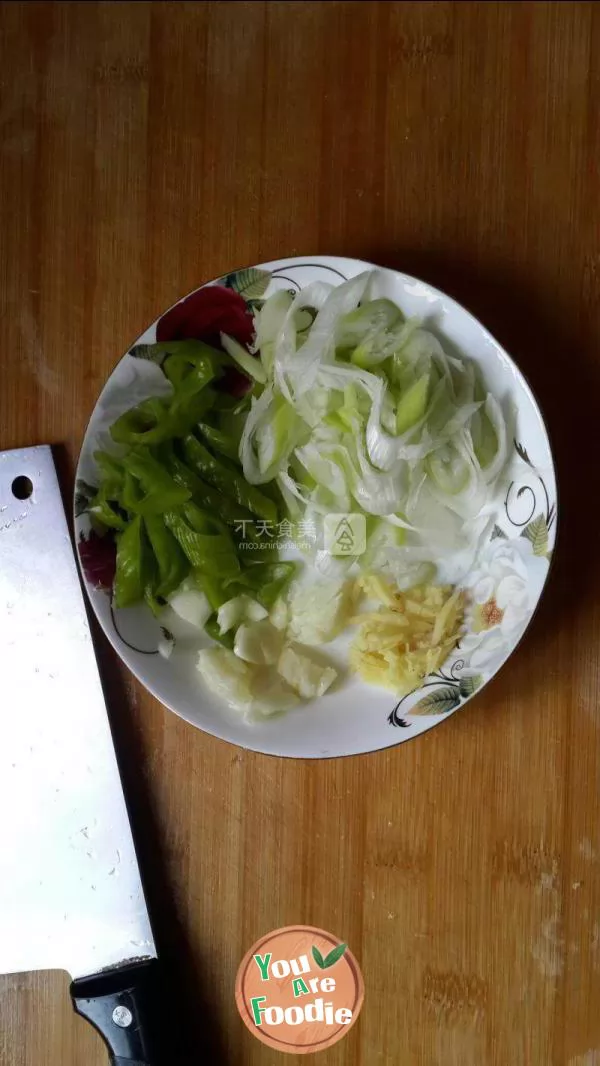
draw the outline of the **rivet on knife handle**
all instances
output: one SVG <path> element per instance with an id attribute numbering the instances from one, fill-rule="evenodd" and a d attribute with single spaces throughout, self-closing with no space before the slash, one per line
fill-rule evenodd
<path id="1" fill-rule="evenodd" d="M 73 982 L 71 986 L 71 995 L 75 1011 L 92 1023 L 110 1049 L 112 1066 L 168 1066 L 169 1059 L 165 1054 L 165 1029 L 159 1024 L 165 1013 L 165 989 L 161 988 L 160 965 L 156 960 L 129 965 Z"/>

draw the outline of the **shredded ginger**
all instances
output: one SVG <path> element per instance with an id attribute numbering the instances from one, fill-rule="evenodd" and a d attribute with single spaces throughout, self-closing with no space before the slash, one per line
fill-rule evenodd
<path id="1" fill-rule="evenodd" d="M 350 662 L 352 667 L 366 682 L 389 688 L 398 696 L 404 695 L 420 685 L 425 677 L 441 667 L 460 637 L 464 614 L 464 594 L 460 589 L 432 584 L 424 584 L 413 587 L 407 592 L 400 592 L 376 575 L 368 575 L 358 579 L 360 589 L 367 598 L 380 604 L 376 609 L 357 616 L 352 621 L 360 627 L 350 650 Z"/>

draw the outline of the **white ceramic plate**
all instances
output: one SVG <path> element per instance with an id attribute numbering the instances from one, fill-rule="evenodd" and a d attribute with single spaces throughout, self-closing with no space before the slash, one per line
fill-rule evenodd
<path id="1" fill-rule="evenodd" d="M 510 400 L 516 410 L 515 440 L 509 473 L 499 504 L 498 521 L 466 583 L 471 594 L 467 633 L 442 670 L 428 678 L 422 687 L 398 702 L 390 693 L 351 678 L 321 699 L 280 716 L 249 725 L 207 691 L 194 667 L 194 656 L 177 648 L 169 661 L 157 654 L 159 629 L 146 606 L 113 612 L 109 593 L 100 587 L 106 574 L 107 550 L 90 536 L 89 520 L 80 507 L 87 487 L 98 481 L 92 452 L 106 439 L 108 429 L 117 416 L 146 397 L 170 391 L 161 370 L 150 362 L 125 354 L 107 381 L 90 420 L 83 443 L 77 474 L 75 527 L 80 551 L 85 553 L 84 582 L 98 620 L 116 651 L 136 676 L 163 704 L 197 727 L 233 743 L 265 753 L 304 758 L 350 755 L 393 746 L 428 730 L 461 707 L 479 689 L 492 678 L 518 644 L 533 615 L 547 577 L 556 528 L 556 485 L 551 451 L 544 423 L 530 388 L 507 353 L 469 312 L 434 287 L 399 272 L 383 271 L 384 290 L 407 314 L 426 318 L 427 326 L 479 365 L 491 391 L 503 402 Z M 311 260 L 287 259 L 236 272 L 209 283 L 236 291 L 249 301 L 282 287 L 296 291 L 315 279 L 337 284 L 373 265 L 344 258 L 315 256 Z M 155 342 L 158 320 L 139 337 L 137 343 Z M 208 292 L 201 298 L 211 301 L 229 306 L 222 292 Z M 176 306 L 175 318 L 182 321 L 187 313 L 189 297 Z"/>

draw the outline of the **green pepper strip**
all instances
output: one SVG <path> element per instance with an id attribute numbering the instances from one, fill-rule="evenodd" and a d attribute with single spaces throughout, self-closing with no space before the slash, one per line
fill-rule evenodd
<path id="1" fill-rule="evenodd" d="M 132 515 L 136 513 L 136 510 L 142 498 L 142 493 L 139 482 L 130 471 L 125 471 L 121 500 L 123 508 Z"/>
<path id="2" fill-rule="evenodd" d="M 141 517 L 136 516 L 117 537 L 117 550 L 116 571 L 114 589 L 116 607 L 121 608 L 129 606 L 141 600 L 144 594 L 143 551 L 143 530 Z"/>
<path id="3" fill-rule="evenodd" d="M 199 570 L 193 570 L 193 576 L 196 584 L 205 594 L 211 607 L 216 611 L 229 599 L 232 598 L 230 591 L 225 589 L 222 581 L 208 573 L 204 573 Z"/>
<path id="4" fill-rule="evenodd" d="M 234 579 L 240 571 L 240 564 L 228 532 L 221 530 L 212 532 L 216 525 L 208 516 L 204 516 L 205 520 L 203 527 L 207 532 L 201 532 L 190 521 L 190 508 L 194 505 L 185 505 L 185 516 L 179 512 L 169 511 L 164 516 L 165 523 L 176 538 L 189 561 L 194 568 L 203 572 L 208 571 L 218 579 Z"/>
<path id="5" fill-rule="evenodd" d="M 238 463 L 239 463 L 239 443 L 232 435 L 200 421 L 198 429 L 209 445 L 217 452 Z"/>
<path id="6" fill-rule="evenodd" d="M 185 458 L 194 471 L 225 495 L 234 499 L 238 505 L 246 508 L 259 517 L 274 524 L 277 522 L 277 509 L 274 502 L 246 482 L 243 476 L 220 463 L 191 433 L 183 439 L 183 447 Z"/>
<path id="7" fill-rule="evenodd" d="M 255 597 L 266 609 L 270 609 L 292 579 L 296 569 L 296 563 L 292 561 L 283 561 L 274 563 L 258 563 L 248 566 L 242 571 L 241 575 L 232 582 L 226 582 L 231 597 L 252 588 Z"/>
<path id="8" fill-rule="evenodd" d="M 182 391 L 176 390 L 172 398 L 150 398 L 121 415 L 112 425 L 110 431 L 113 440 L 118 443 L 131 444 L 155 444 L 187 434 L 212 405 L 214 397 L 213 391 L 205 387 L 215 375 L 212 365 L 207 359 L 205 364 L 194 371 L 194 378 L 187 390 L 182 384 Z"/>
<path id="9" fill-rule="evenodd" d="M 177 457 L 172 447 L 167 444 L 163 446 L 161 455 L 174 481 L 188 489 L 194 499 L 204 510 L 219 515 L 226 524 L 233 529 L 234 533 L 242 534 L 245 540 L 255 542 L 259 541 L 252 513 L 202 480 L 181 460 Z"/>
<path id="10" fill-rule="evenodd" d="M 119 509 L 124 479 L 124 470 L 120 461 L 107 453 L 100 451 L 95 451 L 94 458 L 101 476 L 101 483 L 95 496 L 89 501 L 87 509 L 90 514 L 105 527 L 122 531 L 125 527 L 127 521 Z"/>
<path id="11" fill-rule="evenodd" d="M 87 507 L 88 513 L 105 527 L 120 531 L 124 529 L 126 525 L 126 521 L 116 508 L 112 501 L 113 493 L 109 492 L 106 485 L 102 485 L 96 494 L 90 501 Z"/>
<path id="12" fill-rule="evenodd" d="M 177 508 L 190 498 L 190 491 L 176 483 L 161 463 L 155 459 L 144 449 L 132 449 L 123 460 L 124 468 L 138 480 L 145 494 L 141 500 L 130 500 L 132 511 L 144 516 L 160 514 Z"/>
<path id="13" fill-rule="evenodd" d="M 221 634 L 216 615 L 212 615 L 205 624 L 204 629 L 207 635 L 228 649 L 233 650 L 234 642 L 234 635 L 231 631 Z"/>
<path id="14" fill-rule="evenodd" d="M 153 589 L 154 595 L 165 599 L 177 589 L 189 572 L 189 564 L 176 539 L 166 526 L 162 517 L 158 516 L 145 516 L 145 526 L 158 569 L 158 578 Z"/>

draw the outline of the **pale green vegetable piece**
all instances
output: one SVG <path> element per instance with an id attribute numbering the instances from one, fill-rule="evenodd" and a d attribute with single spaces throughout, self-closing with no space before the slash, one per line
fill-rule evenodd
<path id="1" fill-rule="evenodd" d="M 267 380 L 265 370 L 260 360 L 255 356 L 250 354 L 237 340 L 221 332 L 220 336 L 222 345 L 225 350 L 231 357 L 239 365 L 241 369 L 259 383 L 264 384 Z"/>
<path id="2" fill-rule="evenodd" d="M 268 716 L 286 711 L 297 705 L 299 701 L 296 693 L 286 685 L 280 677 L 269 669 L 239 659 L 234 653 L 223 647 L 213 646 L 199 651 L 197 662 L 197 667 L 208 688 L 219 698 L 225 701 L 227 705 L 240 712 L 248 719 Z"/>
<path id="3" fill-rule="evenodd" d="M 252 684 L 256 682 L 255 668 L 237 657 L 234 653 L 223 647 L 213 646 L 202 650 L 198 653 L 197 667 L 206 684 L 214 694 L 225 701 L 230 707 L 243 712 L 250 712 L 253 702 Z"/>
<path id="4" fill-rule="evenodd" d="M 335 329 L 340 316 L 356 309 L 363 297 L 372 274 L 366 271 L 327 291 L 319 307 L 316 289 L 318 285 L 325 294 L 323 283 L 313 283 L 300 292 L 294 300 L 276 342 L 274 367 L 276 384 L 290 401 L 297 400 L 315 385 L 321 364 L 333 356 L 335 345 Z M 296 329 L 290 328 L 293 315 L 299 306 L 307 306 L 307 300 L 313 306 L 318 307 L 318 313 L 305 341 L 301 348 L 296 351 Z"/>
<path id="5" fill-rule="evenodd" d="M 370 527 L 368 526 L 367 549 L 361 558 L 361 564 L 363 571 L 372 569 L 394 549 L 400 548 L 406 543 L 406 529 L 391 523 L 382 517 L 375 519 L 369 519 Z"/>
<path id="6" fill-rule="evenodd" d="M 260 349 L 260 357 L 267 379 L 270 379 L 272 376 L 274 356 L 274 342 L 265 342 Z"/>
<path id="7" fill-rule="evenodd" d="M 218 609 L 217 622 L 221 636 L 245 622 L 252 621 L 259 621 L 267 617 L 268 611 L 257 601 L 244 593 L 227 601 Z"/>
<path id="8" fill-rule="evenodd" d="M 347 580 L 332 579 L 318 582 L 309 586 L 302 586 L 292 593 L 289 602 L 290 620 L 288 631 L 291 637 L 301 643 L 309 645 L 318 645 L 333 639 L 348 622 L 352 612 L 352 584 Z"/>
<path id="9" fill-rule="evenodd" d="M 400 397 L 396 412 L 396 430 L 398 434 L 404 433 L 422 419 L 426 412 L 430 381 L 430 373 L 425 373 Z"/>
<path id="10" fill-rule="evenodd" d="M 451 495 L 459 493 L 468 485 L 471 469 L 466 458 L 459 453 L 456 448 L 451 445 L 447 445 L 426 459 L 426 467 L 437 487 L 444 493 Z"/>
<path id="11" fill-rule="evenodd" d="M 245 479 L 252 485 L 268 482 L 288 467 L 291 451 L 308 432 L 306 425 L 293 408 L 280 393 L 274 392 L 272 386 L 268 386 L 256 401 L 253 397 L 251 409 L 246 419 L 240 443 L 240 455 Z"/>
<path id="12" fill-rule="evenodd" d="M 284 322 L 286 315 L 290 308 L 293 301 L 293 295 L 286 289 L 280 289 L 273 293 L 265 302 L 255 317 L 255 323 L 256 339 L 254 347 L 256 351 L 260 351 L 262 356 L 262 351 L 265 345 L 273 345 Z"/>
<path id="13" fill-rule="evenodd" d="M 256 692 L 248 717 L 252 719 L 267 717 L 285 712 L 299 704 L 299 696 L 277 675 L 272 673 L 272 669 L 267 671 L 260 667 L 254 667 L 258 675 L 256 683 Z"/>
<path id="14" fill-rule="evenodd" d="M 368 337 L 374 336 L 389 328 L 398 324 L 403 320 L 402 312 L 392 301 L 383 298 L 363 302 L 360 307 L 339 318 L 336 328 L 336 345 L 340 348 L 345 349 L 354 348 L 361 343 Z"/>
<path id="15" fill-rule="evenodd" d="M 168 601 L 173 611 L 183 620 L 198 629 L 202 629 L 213 611 L 211 606 L 205 594 L 196 588 L 186 587 L 185 581 L 183 586 L 170 596 Z"/>
<path id="16" fill-rule="evenodd" d="M 289 610 L 286 602 L 280 597 L 275 603 L 270 611 L 269 618 L 273 626 L 280 630 L 285 630 L 287 626 L 289 618 Z"/>
<path id="17" fill-rule="evenodd" d="M 268 619 L 250 624 L 241 624 L 237 630 L 234 643 L 234 651 L 237 656 L 247 662 L 263 665 L 271 665 L 276 662 L 280 654 L 283 641 L 283 635 Z"/>
<path id="18" fill-rule="evenodd" d="M 277 669 L 281 677 L 304 699 L 312 699 L 320 697 L 326 692 L 337 677 L 337 671 L 331 666 L 326 666 L 316 661 L 309 653 L 290 644 L 284 648 L 278 660 Z"/>
<path id="19" fill-rule="evenodd" d="M 259 468 L 262 475 L 279 469 L 280 462 L 289 454 L 291 446 L 295 443 L 298 419 L 293 409 L 281 396 L 277 395 L 273 399 L 269 413 L 269 419 L 257 436 L 256 445 Z"/>

